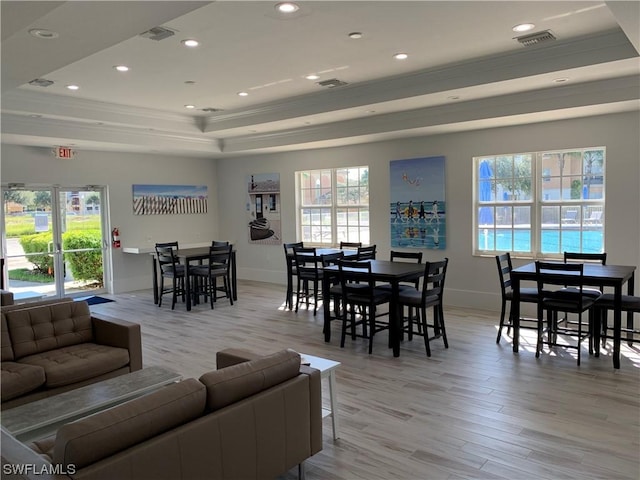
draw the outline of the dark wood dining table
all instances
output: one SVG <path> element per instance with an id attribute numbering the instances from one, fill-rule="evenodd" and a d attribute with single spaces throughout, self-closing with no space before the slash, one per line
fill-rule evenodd
<path id="1" fill-rule="evenodd" d="M 189 279 L 189 269 L 192 262 L 206 260 L 209 258 L 209 246 L 203 247 L 186 248 L 177 250 L 176 254 L 181 263 L 185 265 L 185 284 L 186 310 L 190 311 L 192 306 L 191 297 L 191 291 Z M 236 250 L 232 248 L 230 267 L 231 287 L 233 300 L 237 301 L 236 253 Z M 159 296 L 158 269 L 156 254 L 157 253 L 153 252 L 153 284 L 154 304 L 158 303 Z"/>
<path id="2" fill-rule="evenodd" d="M 389 307 L 390 323 L 389 335 L 394 357 L 398 357 L 400 353 L 400 343 L 402 324 L 402 313 L 398 302 L 399 294 L 399 283 L 409 281 L 413 281 L 424 274 L 424 264 L 401 262 L 393 262 L 386 260 L 371 260 L 371 277 L 375 282 L 390 283 L 392 295 Z M 331 287 L 331 280 L 339 274 L 339 268 L 336 264 L 323 268 L 323 298 L 329 298 L 329 291 Z M 324 320 L 324 330 L 325 342 L 330 342 L 331 338 L 330 318 L 330 307 L 329 302 L 323 302 Z M 363 279 L 370 279 L 369 275 L 363 273 Z"/>
<path id="3" fill-rule="evenodd" d="M 614 341 L 613 360 L 614 368 L 620 369 L 620 357 L 622 306 L 621 302 L 623 286 L 626 282 L 628 294 L 633 296 L 634 286 L 635 266 L 604 265 L 593 263 L 584 263 L 583 282 L 585 286 L 610 287 L 614 288 Z M 520 296 L 520 285 L 522 281 L 536 281 L 535 261 L 525 265 L 512 270 L 511 275 L 513 294 L 512 308 L 513 322 L 513 352 L 517 354 L 519 347 Z M 571 277 L 576 275 L 565 274 L 563 275 L 556 272 L 549 283 L 555 283 L 559 285 L 573 285 Z"/>

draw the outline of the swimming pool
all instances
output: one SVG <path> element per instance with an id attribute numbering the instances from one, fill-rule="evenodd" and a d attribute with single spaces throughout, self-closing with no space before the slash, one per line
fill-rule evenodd
<path id="1" fill-rule="evenodd" d="M 560 253 L 567 251 L 589 253 L 602 253 L 603 249 L 603 230 L 576 230 L 542 229 L 541 234 L 542 239 L 540 251 L 544 254 Z M 531 252 L 531 233 L 530 229 L 506 230 L 479 229 L 478 234 L 477 245 L 479 250 L 493 251 Z"/>

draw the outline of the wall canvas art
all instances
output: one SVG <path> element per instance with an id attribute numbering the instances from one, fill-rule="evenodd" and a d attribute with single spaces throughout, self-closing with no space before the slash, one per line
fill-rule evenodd
<path id="1" fill-rule="evenodd" d="M 247 176 L 247 201 L 246 208 L 247 214 L 249 243 L 277 245 L 281 244 L 281 225 L 280 180 L 278 172 L 271 174 L 255 174 Z"/>
<path id="2" fill-rule="evenodd" d="M 390 219 L 391 247 L 417 248 L 428 249 L 446 249 L 446 213 L 445 190 L 445 157 L 441 156 L 390 161 Z"/>
<path id="3" fill-rule="evenodd" d="M 207 213 L 208 197 L 207 186 L 173 185 L 133 185 L 133 212 L 137 215 L 189 214 L 200 214 Z"/>

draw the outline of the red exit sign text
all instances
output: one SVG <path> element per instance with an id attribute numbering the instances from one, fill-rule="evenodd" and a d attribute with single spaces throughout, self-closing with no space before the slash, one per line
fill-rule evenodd
<path id="1" fill-rule="evenodd" d="M 70 159 L 74 157 L 74 152 L 70 147 L 66 147 L 60 146 L 61 147 L 56 147 L 55 154 L 56 158 L 66 159 Z"/>

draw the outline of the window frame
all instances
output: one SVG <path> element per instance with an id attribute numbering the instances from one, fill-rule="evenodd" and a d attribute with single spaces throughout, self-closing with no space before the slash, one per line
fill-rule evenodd
<path id="1" fill-rule="evenodd" d="M 580 251 L 595 253 L 595 249 L 584 248 L 588 241 L 585 232 L 594 231 L 601 233 L 601 249 L 605 252 L 606 162 L 606 146 L 541 150 L 536 152 L 527 152 L 481 155 L 472 157 L 473 175 L 472 256 L 493 256 L 508 251 L 513 257 L 529 259 L 563 259 L 564 242 L 570 243 L 567 232 L 578 231 L 577 241 Z M 480 166 L 483 161 L 495 162 L 511 157 L 513 178 L 530 179 L 530 198 L 497 200 L 499 181 L 494 173 L 487 179 L 480 178 Z M 519 177 L 514 173 L 519 170 L 514 166 L 515 158 L 530 157 L 530 177 Z M 517 230 L 530 231 L 529 250 L 516 250 Z M 576 153 L 580 153 L 580 174 L 573 170 L 565 171 L 565 155 L 574 154 L 574 162 Z M 524 219 L 529 214 L 529 224 L 523 223 L 519 229 L 515 220 L 518 207 L 523 207 Z M 542 245 L 543 232 L 550 232 L 544 240 L 556 242 L 559 252 L 550 251 Z M 554 174 L 549 166 L 549 156 L 560 156 L 562 164 Z M 511 248 L 498 248 L 498 239 L 500 230 L 506 232 L 506 243 L 511 242 Z M 585 159 L 585 152 L 602 152 L 600 166 L 596 160 Z M 504 208 L 503 217 L 510 217 L 511 226 L 497 222 L 499 208 Z M 489 208 L 492 223 L 481 223 L 482 209 Z M 480 196 L 487 196 L 486 187 L 480 184 L 485 182 L 491 185 L 491 199 L 480 201 Z M 558 198 L 545 198 L 550 192 L 555 193 L 549 186 L 555 181 Z M 580 181 L 577 198 L 574 183 L 578 176 Z M 514 190 L 517 182 L 513 181 L 510 186 L 512 194 L 522 190 Z M 585 178 L 590 178 L 589 187 L 585 192 Z M 599 194 L 600 198 L 589 198 L 594 191 Z M 572 212 L 575 218 L 573 223 L 567 214 Z M 551 218 L 558 223 L 542 222 Z M 591 190 L 592 185 L 602 187 Z M 509 179 L 508 175 L 499 178 Z M 588 169 L 585 162 L 590 162 Z M 590 180 L 597 180 L 594 185 Z M 558 232 L 555 239 L 554 231 Z"/>
<path id="2" fill-rule="evenodd" d="M 297 241 L 303 241 L 305 245 L 328 248 L 336 247 L 343 241 L 369 243 L 370 235 L 370 223 L 369 184 L 368 180 L 369 166 L 365 165 L 301 170 L 295 172 L 296 204 L 296 231 Z M 351 189 L 358 189 L 357 203 L 346 203 L 339 204 L 338 190 L 342 188 Z M 330 195 L 326 197 L 327 193 L 320 194 L 330 201 L 322 204 L 304 203 L 305 192 L 322 191 L 329 190 Z M 309 224 L 303 222 L 306 215 L 305 210 L 317 211 L 326 218 L 328 209 L 328 219 L 327 228 L 322 229 L 324 219 L 320 219 L 320 224 L 314 225 L 312 220 Z M 348 174 L 346 180 L 346 186 L 338 183 L 338 172 L 346 170 L 358 170 L 358 177 L 355 184 L 351 184 Z M 308 174 L 311 179 L 314 174 L 319 176 L 320 185 L 310 186 L 304 185 L 303 174 Z M 320 227 L 320 241 L 310 238 L 305 231 L 308 227 L 310 231 L 315 227 Z M 330 183 L 328 187 L 322 184 L 322 178 L 327 172 L 330 176 Z M 367 184 L 362 183 L 363 171 L 366 171 Z M 346 224 L 339 223 L 339 218 L 342 214 L 346 220 Z M 366 195 L 360 195 L 364 185 L 366 185 Z M 340 213 L 344 210 L 357 210 L 357 212 Z M 357 220 L 352 223 L 352 217 L 356 213 Z M 367 220 L 363 220 L 363 212 L 367 214 Z M 367 198 L 366 202 L 362 202 L 363 197 Z M 346 231 L 346 236 L 340 235 Z M 322 241 L 325 237 L 327 241 Z"/>

